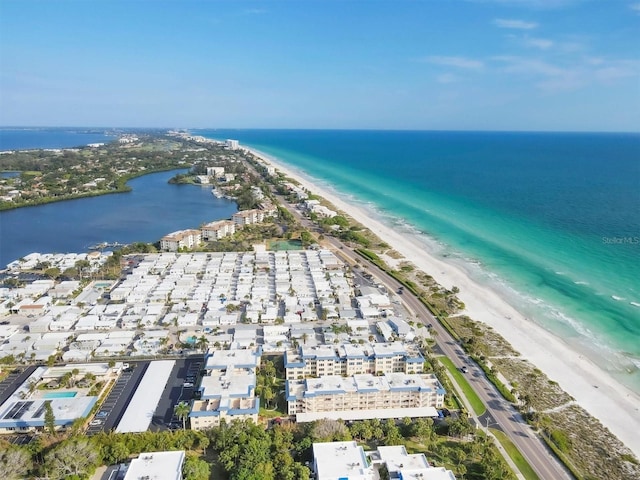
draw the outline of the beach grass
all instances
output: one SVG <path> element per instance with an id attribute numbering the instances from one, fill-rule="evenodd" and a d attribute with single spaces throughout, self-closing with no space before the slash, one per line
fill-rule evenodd
<path id="1" fill-rule="evenodd" d="M 438 357 L 439 361 L 446 367 L 455 380 L 457 384 L 462 391 L 461 393 L 465 396 L 476 415 L 483 415 L 486 411 L 486 407 L 470 385 L 462 373 L 458 370 L 450 359 L 446 357 Z"/>
<path id="2" fill-rule="evenodd" d="M 538 476 L 517 448 L 511 441 L 502 431 L 495 429 L 490 429 L 492 433 L 498 440 L 525 479 L 528 480 L 540 480 Z"/>

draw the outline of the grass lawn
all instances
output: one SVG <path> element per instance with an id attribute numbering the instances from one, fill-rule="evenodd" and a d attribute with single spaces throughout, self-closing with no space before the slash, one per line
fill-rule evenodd
<path id="1" fill-rule="evenodd" d="M 502 445 L 523 476 L 528 480 L 539 480 L 539 478 L 526 460 L 521 454 L 517 448 L 503 432 L 495 429 L 490 429 Z"/>
<path id="2" fill-rule="evenodd" d="M 484 404 L 469 384 L 463 374 L 458 370 L 450 359 L 446 357 L 438 357 L 439 361 L 446 367 L 454 378 L 460 389 L 462 389 L 462 393 L 467 399 L 476 415 L 482 415 L 487 410 Z"/>

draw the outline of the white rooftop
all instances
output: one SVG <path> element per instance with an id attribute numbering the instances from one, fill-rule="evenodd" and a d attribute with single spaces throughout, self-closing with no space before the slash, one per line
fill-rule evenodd
<path id="1" fill-rule="evenodd" d="M 202 398 L 215 398 L 236 397 L 251 396 L 256 384 L 256 378 L 255 374 L 227 374 L 220 376 L 203 376 L 200 387 L 202 394 Z"/>
<path id="2" fill-rule="evenodd" d="M 179 451 L 145 452 L 141 453 L 137 459 L 132 460 L 125 476 L 123 480 L 182 480 L 182 469 L 185 458 L 185 451 Z"/>
<path id="3" fill-rule="evenodd" d="M 165 360 L 161 361 L 155 361 L 150 363 L 136 391 L 118 425 L 116 429 L 117 433 L 132 432 L 143 432 L 148 429 L 161 396 L 168 379 L 175 364 L 174 360 Z"/>
<path id="4" fill-rule="evenodd" d="M 374 469 L 369 464 L 362 447 L 357 445 L 356 441 L 344 441 L 346 442 L 313 443 L 314 466 L 316 470 L 317 480 L 333 480 L 347 478 L 350 480 L 372 480 L 376 478 Z"/>
<path id="5" fill-rule="evenodd" d="M 260 354 L 252 349 L 215 350 L 209 350 L 209 355 L 207 359 L 205 369 L 209 370 L 216 369 L 226 369 L 230 367 L 241 368 L 258 368 L 260 361 Z"/>

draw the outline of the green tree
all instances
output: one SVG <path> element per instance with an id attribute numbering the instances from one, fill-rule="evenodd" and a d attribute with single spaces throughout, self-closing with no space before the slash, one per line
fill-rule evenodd
<path id="1" fill-rule="evenodd" d="M 44 423 L 45 429 L 49 434 L 53 435 L 55 432 L 55 416 L 53 410 L 51 406 L 51 401 L 45 401 L 45 408 Z"/>
<path id="2" fill-rule="evenodd" d="M 100 463 L 99 454 L 97 447 L 91 440 L 83 437 L 75 437 L 69 440 L 61 442 L 45 455 L 45 466 L 50 479 L 57 480 L 68 479 L 74 476 L 78 478 L 86 477 L 91 474 Z"/>
<path id="3" fill-rule="evenodd" d="M 177 417 L 182 421 L 183 425 L 183 430 L 187 429 L 186 428 L 186 420 L 190 412 L 190 407 L 188 403 L 186 402 L 181 402 L 175 406 L 174 411 Z"/>
<path id="4" fill-rule="evenodd" d="M 211 474 L 210 469 L 210 465 L 206 461 L 199 459 L 196 455 L 188 453 L 183 467 L 183 472 L 184 480 L 208 480 Z"/>
<path id="5" fill-rule="evenodd" d="M 261 398 L 265 400 L 265 407 L 269 406 L 271 401 L 275 398 L 275 395 L 272 389 L 268 386 L 264 386 L 262 390 L 261 397 Z"/>
<path id="6" fill-rule="evenodd" d="M 4 480 L 16 480 L 26 478 L 29 470 L 33 464 L 33 461 L 30 454 L 26 449 L 22 448 L 8 447 L 0 451 L 0 477 Z"/>
<path id="7" fill-rule="evenodd" d="M 107 464 L 115 464 L 123 461 L 127 459 L 130 455 L 130 451 L 125 442 L 123 441 L 115 441 L 103 446 L 102 451 L 102 455 L 103 461 Z"/>

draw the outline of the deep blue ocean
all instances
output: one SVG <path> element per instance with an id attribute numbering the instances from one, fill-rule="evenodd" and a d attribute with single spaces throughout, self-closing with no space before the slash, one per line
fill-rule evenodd
<path id="1" fill-rule="evenodd" d="M 420 237 L 431 253 L 462 266 L 476 281 L 493 287 L 524 315 L 583 350 L 622 381 L 640 392 L 640 185 L 640 134 L 443 132 L 399 131 L 195 130 L 199 134 L 216 139 L 234 138 L 271 156 L 349 200 L 374 212 L 388 223 Z"/>

